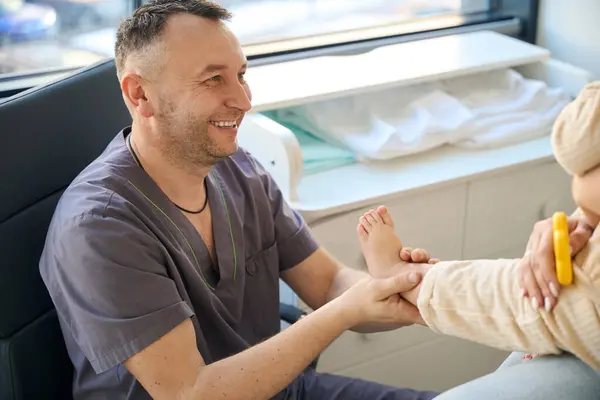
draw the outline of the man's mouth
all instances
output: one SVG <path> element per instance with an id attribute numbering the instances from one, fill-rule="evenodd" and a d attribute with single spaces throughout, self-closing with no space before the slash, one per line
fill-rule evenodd
<path id="1" fill-rule="evenodd" d="M 209 123 L 219 128 L 237 128 L 237 121 L 235 120 L 231 120 L 233 121 L 209 121 Z"/>

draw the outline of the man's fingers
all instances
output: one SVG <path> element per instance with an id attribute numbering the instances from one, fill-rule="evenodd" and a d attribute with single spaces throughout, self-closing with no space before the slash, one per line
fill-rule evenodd
<path id="1" fill-rule="evenodd" d="M 403 300 L 400 295 L 401 294 L 396 293 L 392 295 L 388 298 L 388 300 L 393 302 L 396 303 Z"/>
<path id="2" fill-rule="evenodd" d="M 381 299 L 385 299 L 395 294 L 408 291 L 412 289 L 420 282 L 421 274 L 415 271 L 408 270 L 393 277 L 381 280 L 378 296 Z"/>
<path id="3" fill-rule="evenodd" d="M 415 323 L 425 326 L 427 326 L 426 322 L 425 322 L 420 313 L 419 314 L 415 316 L 414 321 L 415 319 Z"/>
<path id="4" fill-rule="evenodd" d="M 416 323 L 426 325 L 417 307 L 413 305 L 409 302 L 401 298 L 398 303 L 397 307 L 398 322 L 404 324 L 412 324 Z"/>

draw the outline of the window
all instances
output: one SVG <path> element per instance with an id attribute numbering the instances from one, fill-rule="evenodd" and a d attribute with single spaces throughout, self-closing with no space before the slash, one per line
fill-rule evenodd
<path id="1" fill-rule="evenodd" d="M 417 31 L 438 30 L 445 27 L 464 25 L 470 16 L 479 16 L 479 23 L 502 9 L 501 2 L 492 0 L 239 0 L 217 0 L 235 15 L 229 25 L 241 40 L 250 59 L 333 46 L 384 37 L 392 37 Z M 27 78 L 31 86 L 31 78 L 50 79 L 44 75 L 62 73 L 113 56 L 116 29 L 120 20 L 130 14 L 142 0 L 0 0 L 0 98 L 5 84 Z M 520 0 L 521 8 L 536 1 Z"/>
<path id="2" fill-rule="evenodd" d="M 107 49 L 114 43 L 115 29 L 121 19 L 133 10 L 132 2 L 124 0 L 0 0 L 0 76 L 5 79 L 11 77 L 53 70 L 74 68 L 95 62 L 111 54 Z"/>
<path id="3" fill-rule="evenodd" d="M 233 12 L 235 17 L 232 22 L 232 28 L 245 44 L 257 44 L 301 37 L 314 36 L 396 24 L 427 16 L 449 14 L 489 11 L 489 0 L 466 1 L 462 0 L 300 0 L 229 0 L 222 2 Z M 267 14 L 264 9 L 270 9 Z"/>

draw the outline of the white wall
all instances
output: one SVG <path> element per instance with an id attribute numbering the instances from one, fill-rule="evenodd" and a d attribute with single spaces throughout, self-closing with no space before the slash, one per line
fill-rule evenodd
<path id="1" fill-rule="evenodd" d="M 600 0 L 540 0 L 537 43 L 551 51 L 553 58 L 570 63 L 590 71 L 596 79 L 600 78 L 600 44 L 598 40 L 600 36 Z"/>

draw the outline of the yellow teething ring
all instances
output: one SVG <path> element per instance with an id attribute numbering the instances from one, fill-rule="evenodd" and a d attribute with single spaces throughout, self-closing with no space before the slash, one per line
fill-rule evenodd
<path id="1" fill-rule="evenodd" d="M 568 223 L 566 214 L 562 212 L 556 212 L 553 216 L 553 242 L 555 258 L 556 271 L 558 280 L 561 285 L 570 285 L 573 279 L 573 275 L 569 239 Z"/>

